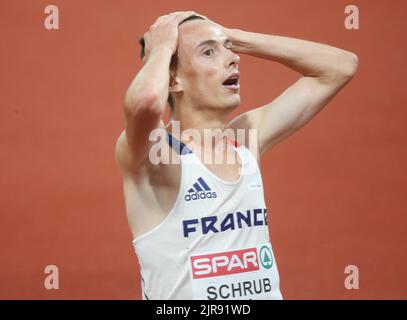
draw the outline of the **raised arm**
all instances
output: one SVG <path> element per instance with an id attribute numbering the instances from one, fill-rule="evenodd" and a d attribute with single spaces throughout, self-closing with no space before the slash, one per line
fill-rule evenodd
<path id="1" fill-rule="evenodd" d="M 158 18 L 155 22 L 144 35 L 145 47 L 144 65 L 132 81 L 126 92 L 124 101 L 125 121 L 125 129 L 118 138 L 116 145 L 116 160 L 120 168 L 124 171 L 138 172 L 143 164 L 147 160 L 151 144 L 148 136 L 153 129 L 163 126 L 162 119 L 165 109 L 168 97 L 168 91 L 170 74 L 169 70 L 170 66 L 171 58 L 176 49 L 178 41 L 178 26 L 181 21 L 194 13 L 192 12 L 176 12 Z"/>
<path id="2" fill-rule="evenodd" d="M 262 154 L 309 122 L 317 113 L 321 111 L 334 96 L 349 82 L 357 70 L 358 58 L 354 53 L 327 45 L 299 39 L 263 34 L 247 32 L 236 29 L 224 29 L 233 44 L 233 51 L 251 55 L 281 63 L 302 74 L 296 82 L 273 101 L 265 105 L 249 111 L 240 115 L 228 125 L 233 128 L 248 127 L 258 129 L 258 143 L 260 154 Z"/>

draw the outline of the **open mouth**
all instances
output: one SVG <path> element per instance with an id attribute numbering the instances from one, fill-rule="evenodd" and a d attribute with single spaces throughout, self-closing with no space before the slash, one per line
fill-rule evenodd
<path id="1" fill-rule="evenodd" d="M 223 82 L 223 86 L 229 89 L 238 89 L 240 88 L 239 81 L 239 76 L 231 76 Z"/>

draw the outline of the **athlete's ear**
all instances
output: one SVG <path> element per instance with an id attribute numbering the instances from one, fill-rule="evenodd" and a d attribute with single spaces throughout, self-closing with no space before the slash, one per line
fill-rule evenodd
<path id="1" fill-rule="evenodd" d="M 174 93 L 183 91 L 182 82 L 181 80 L 174 70 L 170 69 L 170 76 L 169 91 Z"/>

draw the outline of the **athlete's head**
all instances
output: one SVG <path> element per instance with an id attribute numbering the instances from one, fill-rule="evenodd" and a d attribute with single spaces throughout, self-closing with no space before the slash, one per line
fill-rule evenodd
<path id="1" fill-rule="evenodd" d="M 239 56 L 234 53 L 231 49 L 231 43 L 223 31 L 222 28 L 210 21 L 198 16 L 191 16 L 180 23 L 179 29 L 178 48 L 172 59 L 170 70 L 171 77 L 169 90 L 170 94 L 169 102 L 172 109 L 181 99 L 185 104 L 190 105 L 197 109 L 205 108 L 228 109 L 232 110 L 240 104 L 240 100 L 239 89 L 233 89 L 224 85 L 226 79 L 238 70 Z M 143 44 L 141 41 L 143 51 Z"/>

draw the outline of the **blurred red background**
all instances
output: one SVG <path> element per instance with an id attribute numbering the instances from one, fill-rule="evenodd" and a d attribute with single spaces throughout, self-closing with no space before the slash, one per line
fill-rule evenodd
<path id="1" fill-rule="evenodd" d="M 194 10 L 225 26 L 251 31 L 299 38 L 333 45 L 357 53 L 360 67 L 355 77 L 313 121 L 269 152 L 262 160 L 267 205 L 271 213 L 270 222 L 272 242 L 280 272 L 282 293 L 286 299 L 407 299 L 406 256 L 406 194 L 407 182 L 405 60 L 406 1 L 352 1 L 360 9 L 360 30 L 346 30 L 344 26 L 346 1 L 339 0 L 213 1 L 52 1 L 4 1 L 0 1 L 0 88 L 1 92 L 0 131 L 0 299 L 137 299 L 141 297 L 138 265 L 125 215 L 121 176 L 115 164 L 114 153 L 115 142 L 124 125 L 123 96 L 131 80 L 140 68 L 138 39 L 159 16 L 173 11 Z M 299 74 L 274 62 L 241 55 L 242 105 L 232 116 L 272 101 L 297 79 Z M 60 290 L 44 289 L 44 268 L 51 264 L 59 266 Z M 44 29 L 45 8 L 50 3 L 59 7 L 60 30 Z M 347 290 L 344 285 L 346 265 L 358 265 L 360 276 L 359 290 Z"/>

